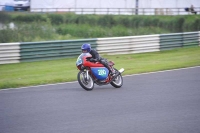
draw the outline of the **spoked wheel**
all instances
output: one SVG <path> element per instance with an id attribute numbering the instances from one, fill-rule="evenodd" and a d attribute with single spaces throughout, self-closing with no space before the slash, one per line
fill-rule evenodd
<path id="1" fill-rule="evenodd" d="M 85 71 L 79 71 L 78 75 L 77 76 L 78 81 L 82 88 L 88 91 L 89 91 L 93 90 L 94 86 L 94 84 L 93 80 L 90 75 L 88 75 L 88 79 L 87 80 L 86 73 Z"/>
<path id="2" fill-rule="evenodd" d="M 110 84 L 114 87 L 116 88 L 120 88 L 123 84 L 123 79 L 121 74 L 119 74 Z M 115 71 L 119 71 L 117 70 L 115 69 Z"/>

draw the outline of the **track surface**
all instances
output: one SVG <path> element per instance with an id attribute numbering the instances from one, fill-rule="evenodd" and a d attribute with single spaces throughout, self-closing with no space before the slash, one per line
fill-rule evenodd
<path id="1" fill-rule="evenodd" d="M 0 90 L 0 133 L 200 133 L 200 67 L 196 67 L 192 68 L 171 71 L 129 76 L 124 77 L 124 83 L 123 87 L 118 89 L 114 88 L 110 85 L 104 86 L 95 86 L 94 90 L 89 92 L 82 89 L 77 82 L 71 83 L 33 87 L 20 89 Z"/>

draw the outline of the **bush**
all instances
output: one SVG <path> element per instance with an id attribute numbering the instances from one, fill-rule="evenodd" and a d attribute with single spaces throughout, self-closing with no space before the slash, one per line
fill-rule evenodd
<path id="1" fill-rule="evenodd" d="M 143 21 L 141 17 L 133 17 L 132 20 L 132 24 L 133 28 L 137 28 L 141 26 L 143 26 Z"/>
<path id="2" fill-rule="evenodd" d="M 123 36 L 144 35 L 153 34 L 172 33 L 183 32 L 200 31 L 200 19 L 199 15 L 173 16 L 151 16 L 119 15 L 78 15 L 70 13 L 62 14 L 36 14 L 12 13 L 0 13 L 0 17 L 5 18 L 3 21 L 1 18 L 1 21 L 12 22 L 18 27 L 14 29 L 1 29 L 0 34 L 0 42 L 8 42 L 35 41 L 59 39 L 89 38 L 108 37 Z"/>
<path id="3" fill-rule="evenodd" d="M 52 24 L 56 25 L 64 23 L 64 19 L 63 15 L 59 14 L 48 14 L 47 16 L 50 20 Z"/>
<path id="4" fill-rule="evenodd" d="M 0 23 L 7 23 L 11 21 L 11 17 L 8 13 L 0 11 Z"/>
<path id="5" fill-rule="evenodd" d="M 22 35 L 17 32 L 19 31 L 15 31 L 11 29 L 3 29 L 2 31 L 1 29 L 0 36 L 0 43 L 16 42 L 19 42 L 19 37 L 22 36 Z"/>
<path id="6" fill-rule="evenodd" d="M 34 22 L 30 24 L 24 23 L 20 23 L 15 25 L 17 26 L 13 29 L 8 28 L 6 29 L 1 30 L 0 35 L 0 43 L 13 42 L 27 42 L 36 41 L 53 40 L 57 38 L 54 38 L 56 34 L 55 33 L 55 32 L 51 26 L 52 25 L 49 25 L 41 23 L 39 26 L 37 22 Z"/>
<path id="7" fill-rule="evenodd" d="M 35 22 L 33 21 L 40 22 L 38 21 L 42 22 L 46 22 L 47 20 L 47 18 L 46 17 L 41 15 L 42 14 L 31 14 L 27 15 L 25 14 L 19 14 L 21 15 L 13 16 L 12 20 L 13 18 L 13 21 L 20 22 Z"/>
<path id="8" fill-rule="evenodd" d="M 116 24 L 116 22 L 114 18 L 114 16 L 110 15 L 103 15 L 105 16 L 101 16 L 98 20 L 97 24 L 101 26 L 107 27 L 111 27 Z"/>
<path id="9" fill-rule="evenodd" d="M 127 27 L 132 27 L 133 26 L 131 21 L 130 18 L 124 17 L 120 17 L 118 18 L 117 18 L 116 22 L 119 26 L 120 25 Z"/>
<path id="10" fill-rule="evenodd" d="M 175 21 L 173 23 L 172 31 L 175 32 L 183 32 L 183 28 L 184 22 L 185 21 L 184 18 L 180 17 L 182 18 L 179 18 L 175 19 Z"/>
<path id="11" fill-rule="evenodd" d="M 200 18 L 197 19 L 192 23 L 191 28 L 192 31 L 200 31 Z"/>

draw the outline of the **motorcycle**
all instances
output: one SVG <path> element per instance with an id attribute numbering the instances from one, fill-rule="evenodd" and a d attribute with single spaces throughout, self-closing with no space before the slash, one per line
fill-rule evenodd
<path id="1" fill-rule="evenodd" d="M 118 70 L 112 66 L 114 66 L 114 62 L 110 61 L 108 63 L 109 66 L 114 73 L 114 75 L 113 76 L 105 66 L 104 68 L 104 65 L 97 61 L 91 61 L 91 54 L 87 53 L 82 53 L 77 59 L 76 63 L 76 67 L 80 70 L 78 73 L 77 78 L 79 83 L 82 88 L 88 91 L 89 91 L 93 90 L 94 86 L 94 83 L 101 86 L 101 85 L 105 85 L 110 84 L 114 87 L 116 88 L 120 88 L 123 84 L 123 79 L 121 73 L 125 72 L 124 71 L 124 67 L 119 70 Z"/>

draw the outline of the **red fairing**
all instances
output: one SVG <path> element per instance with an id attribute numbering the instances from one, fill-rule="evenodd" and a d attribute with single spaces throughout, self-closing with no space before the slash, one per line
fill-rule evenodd
<path id="1" fill-rule="evenodd" d="M 86 60 L 87 57 L 83 57 L 83 65 L 87 67 L 104 67 L 104 65 L 99 62 L 91 62 Z"/>

